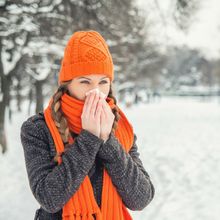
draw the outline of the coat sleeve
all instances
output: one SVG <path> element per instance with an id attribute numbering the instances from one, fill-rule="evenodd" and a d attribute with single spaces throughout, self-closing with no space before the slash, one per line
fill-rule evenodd
<path id="1" fill-rule="evenodd" d="M 116 187 L 118 192 L 122 199 L 124 204 L 131 210 L 141 210 L 147 206 L 151 201 L 153 199 L 155 190 L 149 175 L 143 166 L 141 159 L 139 157 L 138 146 L 137 148 L 136 141 L 137 137 L 134 133 L 134 140 L 133 145 L 128 154 L 127 152 L 126 152 L 112 132 L 111 132 L 108 140 L 102 144 L 97 155 L 102 161 L 108 173 L 111 177 L 113 183 Z"/>
<path id="2" fill-rule="evenodd" d="M 62 163 L 59 165 L 53 161 L 49 149 L 48 138 L 45 133 L 45 128 L 49 129 L 44 125 L 35 123 L 30 120 L 26 120 L 21 127 L 20 137 L 24 152 L 25 162 L 29 183 L 32 193 L 43 209 L 50 213 L 54 213 L 60 210 L 76 191 L 94 163 L 96 155 L 103 141 L 95 135 L 86 130 L 82 129 L 81 133 L 76 137 L 74 143 L 66 151 L 62 156 Z"/>

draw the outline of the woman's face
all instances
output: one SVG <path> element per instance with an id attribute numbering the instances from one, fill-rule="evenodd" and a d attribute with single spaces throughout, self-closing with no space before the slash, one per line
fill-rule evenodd
<path id="1" fill-rule="evenodd" d="M 86 97 L 86 92 L 87 92 L 93 89 L 97 88 L 107 96 L 108 96 L 110 89 L 110 80 L 106 75 L 94 74 L 90 74 L 88 75 L 83 75 L 72 79 L 71 83 L 67 85 L 68 90 L 71 96 L 79 100 L 80 100 L 84 101 Z"/>

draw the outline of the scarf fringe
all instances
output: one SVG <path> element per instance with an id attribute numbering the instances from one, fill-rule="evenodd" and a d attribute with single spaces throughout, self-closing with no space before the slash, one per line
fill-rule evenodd
<path id="1" fill-rule="evenodd" d="M 95 214 L 96 220 L 102 220 L 102 216 L 100 212 L 99 212 L 92 214 L 93 213 L 79 214 L 74 213 L 73 215 L 62 216 L 62 220 L 94 220 L 93 214 L 94 216 Z"/>

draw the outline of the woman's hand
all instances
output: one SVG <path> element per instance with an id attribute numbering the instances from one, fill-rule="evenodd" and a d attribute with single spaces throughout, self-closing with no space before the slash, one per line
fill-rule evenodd
<path id="1" fill-rule="evenodd" d="M 111 132 L 113 123 L 115 118 L 115 116 L 112 111 L 110 107 L 104 98 L 101 97 L 100 99 L 102 100 L 102 104 L 101 119 L 101 125 L 100 138 L 102 138 L 105 142 L 108 139 Z"/>
<path id="2" fill-rule="evenodd" d="M 100 130 L 101 130 L 100 126 L 100 122 L 102 107 L 102 100 L 100 100 L 99 95 L 99 94 L 95 92 L 91 92 L 86 98 L 85 101 L 81 117 L 82 123 L 82 128 L 89 131 L 98 137 L 100 137 Z"/>

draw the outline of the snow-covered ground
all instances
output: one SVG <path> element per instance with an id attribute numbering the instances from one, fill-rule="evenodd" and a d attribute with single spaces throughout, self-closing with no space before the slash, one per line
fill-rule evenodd
<path id="1" fill-rule="evenodd" d="M 220 138 L 219 134 L 220 126 L 220 103 L 216 100 L 206 102 L 191 98 L 162 98 L 161 102 L 146 104 L 142 104 L 126 109 L 123 104 L 119 104 L 130 120 L 138 137 L 137 141 L 141 158 L 145 167 L 149 174 L 155 187 L 155 196 L 152 202 L 142 211 L 129 211 L 135 220 L 218 220 L 220 213 L 219 209 L 220 193 L 219 181 L 220 179 Z M 7 121 L 6 125 L 9 147 L 8 151 L 5 156 L 0 155 L 0 173 L 1 177 L 0 184 L 0 219 L 9 220 L 29 220 L 33 219 L 35 211 L 39 206 L 32 194 L 29 187 L 25 168 L 23 152 L 20 140 L 20 127 L 22 123 L 28 117 L 26 109 L 23 113 L 18 113 L 14 115 L 12 125 Z"/>

